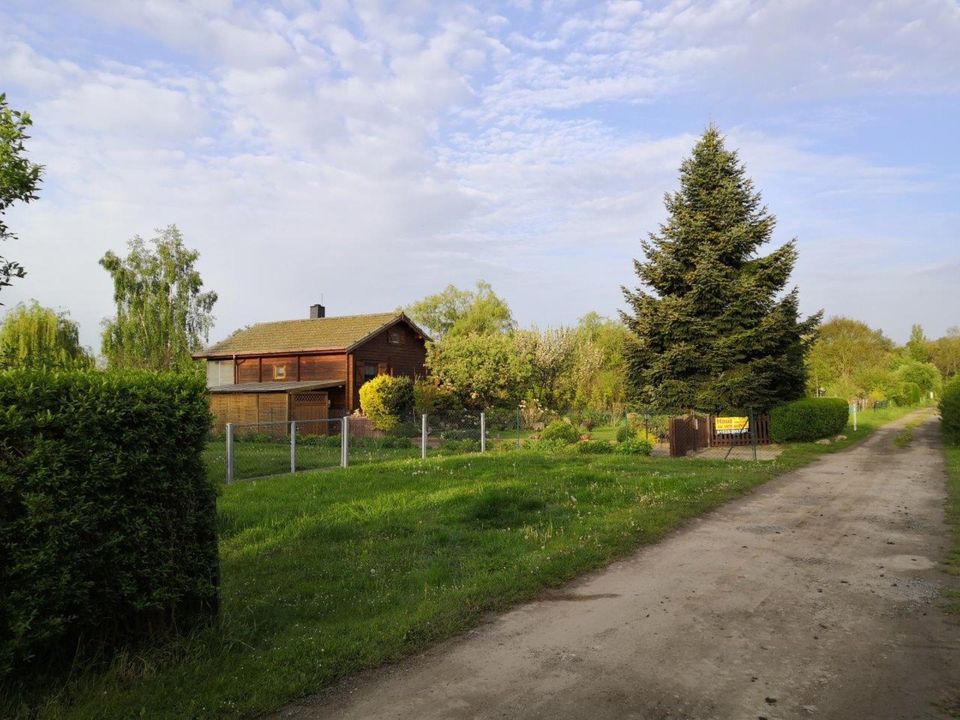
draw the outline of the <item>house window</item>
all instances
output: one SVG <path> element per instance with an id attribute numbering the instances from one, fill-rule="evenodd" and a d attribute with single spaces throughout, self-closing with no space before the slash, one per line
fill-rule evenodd
<path id="1" fill-rule="evenodd" d="M 373 379 L 378 376 L 378 365 L 374 363 L 365 363 L 363 367 L 363 383 Z"/>
<path id="2" fill-rule="evenodd" d="M 286 379 L 286 365 L 277 365 L 273 367 L 273 380 L 282 380 Z"/>
<path id="3" fill-rule="evenodd" d="M 397 345 L 402 344 L 403 340 L 403 334 L 398 330 L 389 330 L 388 333 L 388 343 Z"/>

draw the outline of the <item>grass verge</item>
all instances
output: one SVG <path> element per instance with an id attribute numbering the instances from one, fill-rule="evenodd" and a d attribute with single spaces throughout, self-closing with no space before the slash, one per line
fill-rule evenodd
<path id="1" fill-rule="evenodd" d="M 945 560 L 945 568 L 948 573 L 955 576 L 960 576 L 960 447 L 954 446 L 947 446 L 945 450 L 947 473 L 947 479 L 948 499 L 946 507 L 946 520 L 951 528 L 953 542 Z M 960 592 L 954 591 L 950 594 L 952 600 L 950 609 L 953 613 L 960 614 Z"/>
<path id="2" fill-rule="evenodd" d="M 119 657 L 106 669 L 79 671 L 68 681 L 37 680 L 35 685 L 8 689 L 0 702 L 0 716 L 51 718 L 195 718 L 252 717 L 325 687 L 350 674 L 401 658 L 475 625 L 486 612 L 504 609 L 663 536 L 678 525 L 820 455 L 844 449 L 905 409 L 861 414 L 858 431 L 831 445 L 799 444 L 788 448 L 777 460 L 763 463 L 617 456 L 547 455 L 521 451 L 360 466 L 341 471 L 282 476 L 228 486 L 220 498 L 222 614 L 217 624 L 158 648 Z"/>

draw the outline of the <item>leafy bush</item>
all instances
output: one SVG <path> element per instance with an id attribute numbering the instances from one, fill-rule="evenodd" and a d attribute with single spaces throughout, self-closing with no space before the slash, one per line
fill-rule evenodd
<path id="1" fill-rule="evenodd" d="M 624 421 L 617 427 L 616 438 L 617 442 L 621 443 L 629 439 L 635 434 L 628 421 Z"/>
<path id="2" fill-rule="evenodd" d="M 586 441 L 580 442 L 575 446 L 578 453 L 583 454 L 608 454 L 613 452 L 613 446 L 607 442 L 599 440 L 590 440 Z"/>
<path id="3" fill-rule="evenodd" d="M 201 458 L 211 421 L 203 379 L 176 374 L 13 371 L 0 374 L 0 675 L 68 663 L 78 653 L 107 652 L 145 639 L 160 630 L 186 627 L 216 610 L 218 603 L 218 558 L 216 528 L 216 488 L 206 480 Z"/>
<path id="4" fill-rule="evenodd" d="M 807 398 L 787 403 L 774 408 L 771 412 L 771 437 L 776 443 L 795 441 L 811 441 L 836 435 L 843 431 L 847 423 L 849 411 L 847 401 L 837 398 Z"/>
<path id="5" fill-rule="evenodd" d="M 389 431 L 404 419 L 412 416 L 414 404 L 414 394 L 412 381 L 408 378 L 381 375 L 363 384 L 360 389 L 360 401 L 363 412 L 371 421 L 374 427 L 382 431 Z"/>
<path id="6" fill-rule="evenodd" d="M 645 432 L 641 426 L 637 431 L 633 438 L 642 442 L 648 443 L 651 447 L 657 444 L 658 438 L 656 435 L 650 432 Z"/>
<path id="7" fill-rule="evenodd" d="M 377 441 L 380 448 L 391 449 L 398 449 L 409 448 L 413 446 L 411 442 L 411 436 L 407 435 L 396 436 L 394 435 L 389 435 Z"/>
<path id="8" fill-rule="evenodd" d="M 523 448 L 543 452 L 558 452 L 570 448 L 573 444 L 561 439 L 531 439 L 524 443 Z"/>
<path id="9" fill-rule="evenodd" d="M 956 445 L 960 445 L 960 376 L 957 376 L 944 387 L 939 405 L 942 431 L 946 441 Z"/>
<path id="10" fill-rule="evenodd" d="M 457 440 L 448 440 L 441 443 L 438 452 L 441 454 L 458 454 L 475 452 L 479 452 L 481 448 L 479 440 L 471 439 L 459 439 Z"/>
<path id="11" fill-rule="evenodd" d="M 618 443 L 614 448 L 615 454 L 634 455 L 640 455 L 649 456 L 652 452 L 653 445 L 647 441 L 633 438 Z"/>
<path id="12" fill-rule="evenodd" d="M 340 434 L 332 434 L 330 435 L 298 435 L 297 440 L 297 445 L 307 445 L 325 448 L 340 448 L 342 440 Z"/>
<path id="13" fill-rule="evenodd" d="M 447 387 L 438 385 L 433 380 L 419 380 L 413 385 L 414 411 L 417 417 L 423 414 L 435 417 L 449 417 L 462 415 L 465 411 L 459 397 Z"/>
<path id="14" fill-rule="evenodd" d="M 447 440 L 475 440 L 479 441 L 480 437 L 480 429 L 479 426 L 475 428 L 457 428 L 445 430 L 440 433 L 442 439 Z"/>
<path id="15" fill-rule="evenodd" d="M 387 437 L 395 439 L 400 439 L 409 440 L 410 438 L 417 437 L 421 434 L 421 430 L 420 426 L 413 422 L 399 422 L 387 431 Z"/>
<path id="16" fill-rule="evenodd" d="M 579 431 L 573 425 L 565 421 L 560 420 L 550 423 L 540 434 L 539 439 L 543 441 L 559 441 L 565 444 L 573 444 L 578 442 L 580 438 Z"/>

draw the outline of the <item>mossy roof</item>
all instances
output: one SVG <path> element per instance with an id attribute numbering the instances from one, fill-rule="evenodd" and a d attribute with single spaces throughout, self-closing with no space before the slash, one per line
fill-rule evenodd
<path id="1" fill-rule="evenodd" d="M 195 357 L 202 357 L 330 350 L 346 350 L 400 320 L 410 321 L 400 312 L 294 320 L 260 323 L 240 331 L 220 342 L 212 345 Z"/>

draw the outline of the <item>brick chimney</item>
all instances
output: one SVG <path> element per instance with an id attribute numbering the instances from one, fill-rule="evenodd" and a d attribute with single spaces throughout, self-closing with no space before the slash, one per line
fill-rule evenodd
<path id="1" fill-rule="evenodd" d="M 310 306 L 310 319 L 319 319 L 325 317 L 325 309 L 324 305 L 320 304 L 314 304 Z"/>

